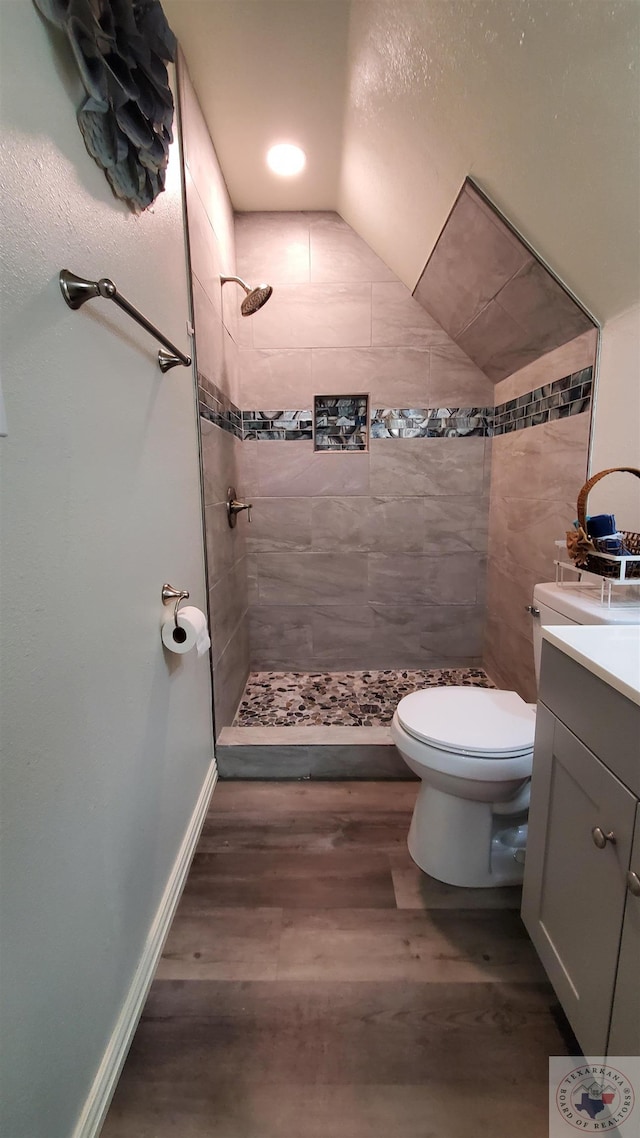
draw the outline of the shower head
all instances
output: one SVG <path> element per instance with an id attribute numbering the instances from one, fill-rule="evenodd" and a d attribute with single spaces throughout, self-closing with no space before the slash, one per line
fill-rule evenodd
<path id="1" fill-rule="evenodd" d="M 272 286 L 265 284 L 261 284 L 253 288 L 249 286 L 240 278 L 236 276 L 220 277 L 222 285 L 228 282 L 238 283 L 244 290 L 246 295 L 241 305 L 241 312 L 242 316 L 250 316 L 256 312 L 268 301 L 271 296 L 273 291 Z"/>

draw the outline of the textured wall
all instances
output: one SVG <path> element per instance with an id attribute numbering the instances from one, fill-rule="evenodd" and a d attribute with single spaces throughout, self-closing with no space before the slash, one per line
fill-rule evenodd
<path id="1" fill-rule="evenodd" d="M 588 410 L 493 437 L 492 450 L 487 583 L 487 618 L 484 663 L 490 675 L 501 687 L 514 688 L 527 700 L 536 700 L 531 619 L 525 608 L 531 603 L 534 584 L 555 579 L 554 559 L 560 555 L 553 542 L 564 538 L 576 515 L 576 497 L 586 478 L 591 417 Z M 557 349 L 496 385 L 496 400 L 503 403 L 595 365 L 597 334 L 596 329 Z"/>
<path id="2" fill-rule="evenodd" d="M 172 148 L 166 192 L 139 218 L 113 197 L 102 172 L 87 154 L 75 118 L 82 93 L 70 51 L 46 26 L 31 3 L 1 3 L 2 105 L 0 188 L 4 221 L 1 318 L 2 372 L 10 435 L 0 440 L 2 472 L 2 875 L 2 1077 L 0 1132 L 8 1138 L 70 1138 L 134 977 L 212 757 L 210 676 L 206 660 L 166 655 L 160 640 L 162 582 L 190 588 L 194 605 L 206 604 L 193 371 L 179 367 L 162 377 L 157 364 L 158 345 L 117 308 L 96 300 L 74 313 L 63 304 L 56 277 L 63 266 L 93 279 L 107 274 L 178 345 L 188 350 L 188 314 L 179 153 Z"/>
<path id="3" fill-rule="evenodd" d="M 487 441 L 484 437 L 372 439 L 369 453 L 316 453 L 311 441 L 250 440 L 241 444 L 246 486 L 254 504 L 253 523 L 247 532 L 251 575 L 251 668 L 331 669 L 444 665 L 478 660 L 481 654 L 487 514 Z M 373 407 L 416 408 L 485 406 L 494 388 L 359 237 L 335 214 L 246 214 L 236 218 L 237 271 L 251 280 L 267 280 L 275 286 L 272 300 L 241 328 L 240 399 L 243 409 L 310 409 L 313 394 L 370 393 Z"/>
<path id="4" fill-rule="evenodd" d="M 591 472 L 614 466 L 626 465 L 640 468 L 640 304 L 604 326 L 598 376 L 597 402 L 594 411 Z M 640 532 L 640 481 L 628 475 L 617 474 L 609 477 L 595 488 L 589 498 L 590 513 L 615 512 L 620 527 Z"/>
<path id="5" fill-rule="evenodd" d="M 202 410 L 238 400 L 238 334 L 240 302 L 244 294 L 235 283 L 221 287 L 220 275 L 235 275 L 234 218 L 221 170 L 183 59 L 179 68 L 185 163 L 186 197 L 200 404 Z M 226 509 L 227 488 L 233 486 L 242 494 L 238 454 L 242 444 L 236 436 L 220 429 L 200 415 L 210 616 L 212 648 L 215 724 L 217 733 L 231 722 L 246 681 L 249 664 L 248 633 L 248 590 L 245 533 L 246 522 L 243 517 L 234 530 L 228 527 Z"/>
<path id="6" fill-rule="evenodd" d="M 639 302 L 640 233 L 637 223 L 639 120 L 640 7 L 625 0 L 606 3 L 541 3 L 537 0 L 371 0 L 351 5 L 347 100 L 342 141 L 342 177 L 337 209 L 411 287 L 415 283 L 440 232 L 459 187 L 469 172 L 573 291 L 602 322 Z M 585 86 L 584 71 L 595 60 L 602 82 Z"/>

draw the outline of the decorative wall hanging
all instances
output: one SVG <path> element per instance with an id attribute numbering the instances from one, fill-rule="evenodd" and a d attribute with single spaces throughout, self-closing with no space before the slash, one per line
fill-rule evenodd
<path id="1" fill-rule="evenodd" d="M 67 35 L 88 97 L 78 111 L 78 122 L 88 152 L 103 169 L 115 195 L 125 200 L 136 210 L 146 209 L 164 189 L 174 110 L 166 63 L 175 59 L 177 40 L 168 25 L 159 0 L 33 0 L 46 19 Z"/>

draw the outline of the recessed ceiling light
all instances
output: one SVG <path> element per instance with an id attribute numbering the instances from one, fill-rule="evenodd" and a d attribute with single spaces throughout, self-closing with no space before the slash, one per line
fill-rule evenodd
<path id="1" fill-rule="evenodd" d="M 300 147 L 292 144 L 279 144 L 270 148 L 267 154 L 267 164 L 273 172 L 281 176 L 292 176 L 301 172 L 306 163 L 306 155 Z"/>

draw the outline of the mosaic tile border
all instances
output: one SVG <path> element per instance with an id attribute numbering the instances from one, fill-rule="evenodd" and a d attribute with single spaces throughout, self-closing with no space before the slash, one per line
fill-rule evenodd
<path id="1" fill-rule="evenodd" d="M 496 406 L 493 415 L 492 433 L 496 436 L 581 413 L 589 409 L 591 402 L 593 378 L 593 368 L 589 367 Z"/>
<path id="2" fill-rule="evenodd" d="M 198 371 L 198 404 L 199 414 L 204 418 L 242 441 L 244 437 L 242 421 L 242 414 L 237 406 L 210 380 L 202 373 Z"/>
<path id="3" fill-rule="evenodd" d="M 370 423 L 370 438 L 448 438 L 497 436 L 588 411 L 591 405 L 593 382 L 593 367 L 588 367 L 491 408 L 372 408 Z M 296 409 L 241 411 L 213 382 L 198 372 L 199 411 L 203 417 L 241 440 L 277 440 L 300 441 L 313 439 L 313 411 Z M 352 434 L 347 434 L 337 415 L 335 423 L 316 424 L 316 450 L 365 450 L 362 417 L 356 411 Z M 318 445 L 318 429 L 328 432 L 323 436 L 327 441 Z M 355 398 L 335 396 L 315 399 L 335 398 L 336 402 Z M 356 442 L 348 441 L 355 436 Z"/>
<path id="4" fill-rule="evenodd" d="M 313 413 L 309 410 L 249 410 L 241 412 L 243 435 L 244 439 L 274 440 L 275 439 L 300 441 L 304 439 L 311 440 L 313 436 Z"/>
<path id="5" fill-rule="evenodd" d="M 373 414 L 371 432 L 372 438 L 412 438 L 478 436 L 485 437 L 490 434 L 492 424 L 493 408 L 382 409 L 375 408 Z"/>

